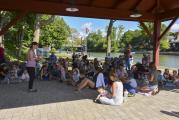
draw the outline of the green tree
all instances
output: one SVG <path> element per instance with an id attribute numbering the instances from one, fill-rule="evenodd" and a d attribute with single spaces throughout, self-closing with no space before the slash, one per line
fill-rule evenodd
<path id="1" fill-rule="evenodd" d="M 47 45 L 47 44 L 57 49 L 59 49 L 62 45 L 67 43 L 67 39 L 70 35 L 70 28 L 61 17 L 56 17 L 54 21 L 54 22 L 51 23 L 47 25 L 42 27 L 40 40 L 40 44 L 43 45 Z"/>
<path id="2" fill-rule="evenodd" d="M 50 15 L 36 14 L 35 17 L 35 21 L 34 34 L 33 41 L 39 43 L 39 39 L 41 34 L 40 35 L 41 31 L 41 27 L 45 26 L 53 22 L 55 18 L 55 16 L 54 15 Z"/>
<path id="3" fill-rule="evenodd" d="M 106 55 L 109 56 L 110 56 L 111 50 L 111 38 L 112 40 L 111 36 L 115 37 L 116 33 L 115 35 L 115 32 L 113 32 L 113 35 L 111 35 L 113 27 L 113 25 L 116 20 L 110 20 L 107 30 L 106 41 L 107 39 L 107 48 Z"/>
<path id="4" fill-rule="evenodd" d="M 87 39 L 87 46 L 89 51 L 95 51 L 96 53 L 96 51 L 100 52 L 104 52 L 105 51 L 107 47 L 106 43 L 107 43 L 105 39 L 102 35 L 102 32 L 99 30 L 96 32 L 89 33 L 89 34 L 86 39 Z"/>
<path id="5" fill-rule="evenodd" d="M 162 50 L 166 50 L 170 48 L 170 45 L 168 41 L 166 40 L 162 40 L 160 43 L 160 47 Z"/>
<path id="6" fill-rule="evenodd" d="M 152 37 L 151 39 L 149 35 L 148 37 L 148 35 L 145 31 L 142 26 L 139 25 L 138 27 L 141 31 L 142 35 L 146 38 L 147 38 L 149 39 L 145 42 L 147 42 L 148 46 L 152 47 L 153 39 Z M 150 32 L 151 32 L 151 36 L 153 33 L 154 29 L 154 24 L 150 22 L 145 22 L 145 24 Z M 161 24 L 161 33 L 160 31 L 161 35 L 165 30 L 166 28 L 166 25 L 162 23 Z M 159 41 L 163 41 L 163 40 L 167 39 L 167 37 L 169 34 L 170 33 L 166 33 L 164 37 L 163 35 L 163 38 Z"/>
<path id="7" fill-rule="evenodd" d="M 32 32 L 33 30 L 34 21 L 35 19 L 34 14 L 28 14 L 19 21 L 18 20 L 17 24 L 10 28 L 8 32 L 6 33 L 4 37 L 5 41 L 4 44 L 5 42 L 6 53 L 8 57 L 12 58 L 21 59 L 21 60 L 25 59 L 26 49 L 24 48 L 28 47 L 32 40 L 33 36 Z M 12 12 L 8 13 L 7 18 L 9 17 L 9 21 L 16 16 L 16 13 L 13 12 L 11 13 Z"/>
<path id="8" fill-rule="evenodd" d="M 112 46 L 111 44 L 112 52 L 118 52 L 120 47 L 121 47 L 121 39 L 124 32 L 124 27 L 121 25 L 120 25 L 116 27 L 114 26 L 113 25 L 111 36 L 111 40 L 112 44 L 111 42 Z"/>

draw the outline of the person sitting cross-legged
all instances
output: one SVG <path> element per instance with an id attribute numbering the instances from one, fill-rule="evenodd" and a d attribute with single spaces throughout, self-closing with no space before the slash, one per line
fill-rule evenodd
<path id="1" fill-rule="evenodd" d="M 111 70 L 113 71 L 110 71 L 109 76 L 111 83 L 112 81 L 111 90 L 111 96 L 107 97 L 109 96 L 103 96 L 99 98 L 100 103 L 108 105 L 121 105 L 123 102 L 123 85 L 122 83 L 118 78 L 116 74 L 115 70 Z"/>
<path id="2" fill-rule="evenodd" d="M 149 66 L 149 72 L 150 70 L 148 77 L 149 84 L 141 87 L 139 89 L 140 92 L 144 93 L 148 93 L 152 95 L 154 95 L 158 93 L 159 92 L 158 85 L 158 80 L 157 82 L 158 77 L 158 73 L 156 69 L 156 67 L 154 63 L 155 62 L 151 62 Z"/>

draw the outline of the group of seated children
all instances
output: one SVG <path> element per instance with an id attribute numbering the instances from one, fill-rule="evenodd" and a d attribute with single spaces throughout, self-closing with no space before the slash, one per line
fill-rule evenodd
<path id="1" fill-rule="evenodd" d="M 76 87 L 76 90 L 79 91 L 86 87 L 89 87 L 95 89 L 100 93 L 96 100 L 104 96 L 110 98 L 109 94 L 106 90 L 110 91 L 112 85 L 110 80 L 115 78 L 115 81 L 111 82 L 115 84 L 121 86 L 116 80 L 121 82 L 123 91 L 128 91 L 128 96 L 135 96 L 136 92 L 147 93 L 154 95 L 159 92 L 158 85 L 163 86 L 169 84 L 173 84 L 179 87 L 179 76 L 176 70 L 173 70 L 173 75 L 170 74 L 168 69 L 165 69 L 164 73 L 156 69 L 155 63 L 144 62 L 149 57 L 143 56 L 147 58 L 142 61 L 142 63 L 138 63 L 132 66 L 131 70 L 127 71 L 124 65 L 124 57 L 122 56 L 117 57 L 113 58 L 106 58 L 103 64 L 95 58 L 93 61 L 89 61 L 86 55 L 81 57 L 73 55 L 72 66 L 72 71 L 68 71 L 69 63 L 68 58 L 65 59 L 61 58 L 57 59 L 57 58 L 53 52 L 49 57 L 48 62 L 45 62 L 41 68 L 40 73 L 40 78 L 43 80 L 58 80 L 62 82 L 65 81 L 70 84 Z M 0 77 L 5 79 L 12 80 L 10 79 L 17 80 L 30 80 L 27 72 L 22 66 L 20 68 L 18 64 L 12 63 L 8 69 L 6 66 L 0 68 Z M 111 78 L 110 77 L 110 75 L 114 76 Z M 109 74 L 112 72 L 114 74 Z"/>
<path id="2" fill-rule="evenodd" d="M 163 87 L 166 86 L 179 86 L 179 70 L 177 74 L 177 70 L 173 70 L 173 72 L 174 73 L 170 74 L 169 69 L 165 69 L 164 73 L 162 75 L 162 71 L 160 70 L 158 70 L 159 74 L 158 78 L 159 84 L 159 85 Z"/>
<path id="3" fill-rule="evenodd" d="M 1 80 L 0 82 L 7 82 L 8 84 L 11 83 L 21 82 L 25 81 L 29 81 L 29 75 L 27 71 L 27 70 L 24 69 L 25 67 L 23 63 L 19 64 L 18 62 L 8 62 L 10 63 L 5 63 L 1 64 L 0 69 L 0 76 Z"/>
<path id="4" fill-rule="evenodd" d="M 67 77 L 66 77 L 68 74 L 68 63 L 67 59 L 59 58 L 61 59 L 52 62 L 50 59 L 48 63 L 47 61 L 45 64 L 44 63 L 40 71 L 40 76 L 41 80 L 60 80 L 58 81 L 62 82 L 67 80 Z"/>

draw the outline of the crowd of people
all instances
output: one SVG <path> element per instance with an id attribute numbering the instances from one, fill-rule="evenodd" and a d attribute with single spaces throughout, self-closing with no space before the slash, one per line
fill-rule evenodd
<path id="1" fill-rule="evenodd" d="M 37 49 L 38 45 L 37 43 L 33 42 L 28 52 L 27 56 L 27 60 L 25 64 L 11 63 L 8 68 L 5 64 L 1 64 L 0 75 L 1 79 L 7 82 L 16 81 L 16 82 L 29 81 L 29 87 L 28 85 L 29 92 L 37 92 L 37 89 L 33 89 L 33 82 L 35 78 L 39 78 L 41 80 L 57 80 L 60 82 L 64 82 L 73 86 L 74 86 L 76 92 L 80 92 L 86 88 L 91 88 L 92 90 L 96 90 L 99 94 L 93 102 L 98 102 L 103 104 L 114 105 L 121 105 L 126 98 L 127 97 L 134 97 L 136 93 L 138 93 L 149 96 L 150 95 L 156 95 L 159 91 L 159 86 L 163 87 L 171 85 L 179 86 L 179 73 L 175 69 L 171 75 L 168 69 L 165 70 L 163 74 L 161 70 L 157 70 L 157 69 L 154 63 L 150 61 L 150 55 L 144 54 L 141 63 L 131 64 L 133 59 L 130 53 L 130 45 L 126 50 L 123 55 L 118 56 L 120 57 L 106 57 L 104 62 L 100 61 L 96 58 L 93 60 L 89 60 L 87 55 L 80 56 L 74 53 L 72 57 L 72 62 L 67 57 L 66 59 L 62 58 L 57 58 L 55 52 L 51 52 L 51 54 L 47 60 L 42 65 L 38 71 L 37 67 L 36 67 L 38 63 L 42 58 L 36 55 L 35 49 Z M 71 67 L 73 69 L 68 69 Z"/>

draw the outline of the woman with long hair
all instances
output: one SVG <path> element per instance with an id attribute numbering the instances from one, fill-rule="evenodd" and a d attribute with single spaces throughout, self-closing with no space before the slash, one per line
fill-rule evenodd
<path id="1" fill-rule="evenodd" d="M 109 76 L 111 83 L 111 95 L 108 95 L 112 97 L 103 96 L 99 98 L 99 100 L 102 104 L 113 105 L 121 105 L 123 102 L 123 85 L 122 83 L 118 78 L 116 74 L 116 71 L 115 70 L 111 70 L 109 74 Z"/>
<path id="2" fill-rule="evenodd" d="M 29 92 L 37 92 L 37 90 L 35 89 L 33 89 L 33 82 L 35 78 L 35 73 L 36 61 L 37 61 L 41 58 L 37 57 L 35 50 L 38 48 L 38 43 L 36 42 L 32 42 L 32 43 L 29 50 L 28 49 L 27 57 L 27 61 L 26 66 L 28 73 L 30 77 L 28 88 Z"/>

